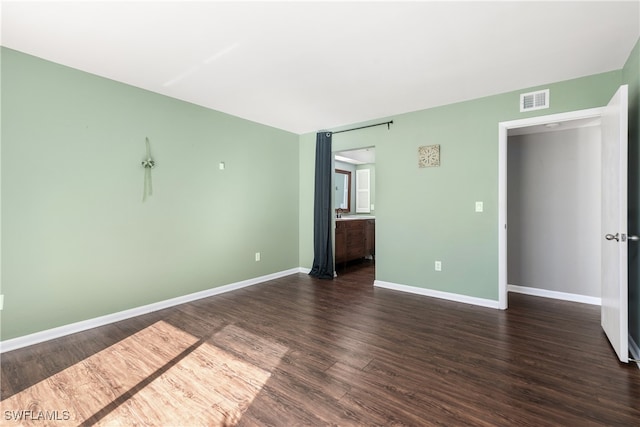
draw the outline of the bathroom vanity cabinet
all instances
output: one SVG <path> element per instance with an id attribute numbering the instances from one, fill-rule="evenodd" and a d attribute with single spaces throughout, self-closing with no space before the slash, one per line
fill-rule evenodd
<path id="1" fill-rule="evenodd" d="M 336 264 L 370 256 L 375 257 L 375 219 L 340 218 L 336 219 L 335 238 L 335 260 Z"/>

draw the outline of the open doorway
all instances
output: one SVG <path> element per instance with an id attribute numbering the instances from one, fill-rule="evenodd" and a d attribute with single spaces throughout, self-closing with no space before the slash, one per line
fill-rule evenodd
<path id="1" fill-rule="evenodd" d="M 601 195 L 601 226 L 591 232 L 601 234 L 601 303 L 600 307 L 601 325 L 618 357 L 621 362 L 627 363 L 629 350 L 634 348 L 629 342 L 635 344 L 628 334 L 628 232 L 627 227 L 628 205 L 627 201 L 628 139 L 628 85 L 621 85 L 605 107 L 527 119 L 499 123 L 499 198 L 499 221 L 498 225 L 499 239 L 499 308 L 506 309 L 508 305 L 507 294 L 508 267 L 507 198 L 507 151 L 509 130 L 538 125 L 562 124 L 574 120 L 586 120 L 600 118 L 601 167 L 600 171 Z"/>
<path id="2" fill-rule="evenodd" d="M 597 117 L 516 128 L 508 131 L 507 168 L 507 275 L 508 291 L 598 305 L 601 305 L 601 253 L 602 247 L 601 230 L 601 119 Z"/>
<path id="3" fill-rule="evenodd" d="M 375 182 L 376 178 L 375 167 L 375 146 L 353 150 L 334 152 L 334 180 L 333 205 L 335 209 L 334 248 L 336 275 L 341 276 L 353 274 L 368 274 L 374 277 L 375 267 Z"/>
<path id="4" fill-rule="evenodd" d="M 536 117 L 499 123 L 499 189 L 498 193 L 499 201 L 498 227 L 499 237 L 499 281 L 498 286 L 499 308 L 504 309 L 508 308 L 508 234 L 507 230 L 508 214 L 507 180 L 508 176 L 508 152 L 509 132 L 513 135 L 519 129 L 536 127 L 540 130 L 544 129 L 553 130 L 553 126 L 560 127 L 560 126 L 569 127 L 569 123 L 579 121 L 586 123 L 593 120 L 599 120 L 603 113 L 603 108 L 596 108 L 586 110 Z"/>

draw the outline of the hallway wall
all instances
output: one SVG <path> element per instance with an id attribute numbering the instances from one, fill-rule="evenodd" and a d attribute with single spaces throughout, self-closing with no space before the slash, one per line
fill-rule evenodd
<path id="1" fill-rule="evenodd" d="M 601 214 L 601 134 L 599 125 L 582 128 L 514 136 L 508 138 L 508 196 L 508 280 L 509 284 L 600 298 Z"/>

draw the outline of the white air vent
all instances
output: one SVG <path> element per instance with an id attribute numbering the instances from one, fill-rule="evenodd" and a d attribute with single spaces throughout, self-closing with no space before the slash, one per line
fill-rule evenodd
<path id="1" fill-rule="evenodd" d="M 522 94 L 520 96 L 520 112 L 532 111 L 535 110 L 544 109 L 549 107 L 549 89 L 544 90 Z"/>

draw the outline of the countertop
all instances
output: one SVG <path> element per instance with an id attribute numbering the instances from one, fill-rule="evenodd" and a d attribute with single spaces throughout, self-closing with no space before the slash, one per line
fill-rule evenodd
<path id="1" fill-rule="evenodd" d="M 343 216 L 340 218 L 335 218 L 336 221 L 357 220 L 362 220 L 375 219 L 375 215 L 346 215 L 348 216 Z"/>

